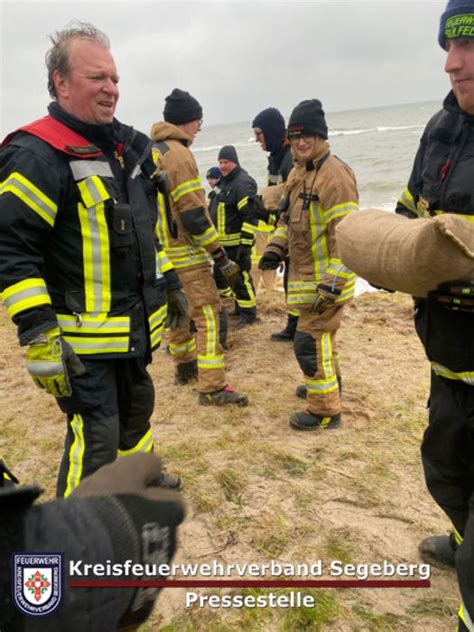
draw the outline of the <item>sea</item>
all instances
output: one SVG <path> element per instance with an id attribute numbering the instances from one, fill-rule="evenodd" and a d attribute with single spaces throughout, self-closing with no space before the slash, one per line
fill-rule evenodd
<path id="1" fill-rule="evenodd" d="M 357 179 L 361 208 L 374 207 L 393 211 L 397 200 L 408 181 L 416 151 L 424 128 L 431 116 L 441 108 L 442 99 L 439 101 L 379 107 L 326 113 L 331 151 L 352 167 Z M 205 175 L 207 168 L 218 165 L 217 158 L 220 147 L 227 144 L 235 145 L 241 165 L 256 180 L 259 188 L 266 186 L 267 155 L 255 141 L 250 121 L 223 125 L 207 126 L 204 121 L 203 128 L 192 145 L 192 149 L 198 164 L 204 186 L 208 187 Z"/>

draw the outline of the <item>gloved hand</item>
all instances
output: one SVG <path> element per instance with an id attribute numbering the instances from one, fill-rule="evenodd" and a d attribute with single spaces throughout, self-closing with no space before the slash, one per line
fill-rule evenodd
<path id="1" fill-rule="evenodd" d="M 231 288 L 233 288 L 235 284 L 237 278 L 240 272 L 240 267 L 237 263 L 229 259 L 224 249 L 221 247 L 216 251 L 212 253 L 213 260 L 218 267 L 220 271 L 223 275 Z"/>
<path id="2" fill-rule="evenodd" d="M 174 290 L 168 290 L 167 294 L 168 304 L 168 311 L 165 323 L 165 327 L 170 327 L 171 329 L 175 329 L 184 325 L 189 316 L 189 309 L 186 297 L 183 291 L 179 289 Z"/>
<path id="3" fill-rule="evenodd" d="M 71 347 L 62 337 L 58 326 L 40 334 L 30 341 L 26 355 L 27 359 L 26 367 L 36 385 L 56 397 L 69 397 L 72 392 L 70 381 L 70 376 L 79 376 L 85 374 L 85 369 L 82 363 Z"/>
<path id="4" fill-rule="evenodd" d="M 459 281 L 447 282 L 439 285 L 437 290 L 433 291 L 428 294 L 429 298 L 433 299 L 448 309 L 456 311 L 474 312 L 474 280 L 457 280 Z"/>
<path id="5" fill-rule="evenodd" d="M 258 264 L 258 268 L 261 270 L 273 270 L 277 269 L 280 265 L 282 261 L 280 256 L 274 252 L 270 251 L 265 251 Z"/>
<path id="6" fill-rule="evenodd" d="M 321 284 L 317 285 L 317 292 L 316 297 L 310 309 L 310 312 L 315 313 L 322 313 L 326 310 L 333 306 L 336 300 L 339 296 L 341 292 L 338 290 L 330 288 Z"/>
<path id="7" fill-rule="evenodd" d="M 136 453 L 131 455 L 122 457 L 110 465 L 105 465 L 89 477 L 85 478 L 65 502 L 70 500 L 79 499 L 95 509 L 109 535 L 113 548 L 116 561 L 131 560 L 135 563 L 153 565 L 168 564 L 172 558 L 176 547 L 176 536 L 177 528 L 184 518 L 184 508 L 178 493 L 155 486 L 161 475 L 161 464 L 159 458 L 150 453 Z M 145 587 L 123 591 L 118 629 L 134 629 L 149 616 L 159 591 Z M 142 579 L 154 579 L 145 575 Z M 158 575 L 155 579 L 165 579 Z"/>
<path id="8" fill-rule="evenodd" d="M 239 245 L 236 257 L 236 262 L 239 266 L 242 271 L 249 272 L 251 269 L 251 256 L 252 248 L 251 246 L 243 245 Z"/>

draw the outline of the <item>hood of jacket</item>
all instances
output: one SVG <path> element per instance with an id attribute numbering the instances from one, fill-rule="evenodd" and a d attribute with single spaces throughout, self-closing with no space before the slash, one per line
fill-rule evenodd
<path id="1" fill-rule="evenodd" d="M 151 139 L 155 142 L 170 140 L 176 140 L 182 142 L 187 146 L 191 145 L 193 139 L 173 124 L 165 121 L 161 121 L 152 125 L 151 134 Z"/>

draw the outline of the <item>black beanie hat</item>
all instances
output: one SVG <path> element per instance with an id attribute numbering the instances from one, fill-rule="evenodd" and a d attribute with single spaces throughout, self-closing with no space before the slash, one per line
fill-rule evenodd
<path id="1" fill-rule="evenodd" d="M 288 138 L 296 137 L 300 135 L 316 135 L 324 139 L 328 139 L 328 130 L 322 105 L 320 101 L 315 99 L 301 101 L 294 109 L 291 114 L 288 126 Z"/>
<path id="2" fill-rule="evenodd" d="M 252 123 L 252 128 L 260 128 L 264 135 L 266 149 L 272 154 L 276 153 L 280 150 L 286 136 L 285 122 L 283 117 L 279 110 L 273 107 L 269 107 L 258 114 L 254 119 Z"/>
<path id="3" fill-rule="evenodd" d="M 446 50 L 446 40 L 454 38 L 474 38 L 474 0 L 449 0 L 445 10 L 441 17 L 438 37 L 438 41 L 442 48 Z"/>
<path id="4" fill-rule="evenodd" d="M 235 147 L 231 145 L 226 145 L 221 148 L 218 155 L 218 160 L 227 160 L 235 163 L 238 165 L 240 164 Z"/>
<path id="5" fill-rule="evenodd" d="M 165 98 L 165 106 L 163 114 L 165 121 L 176 125 L 185 124 L 202 118 L 203 113 L 202 108 L 198 101 L 187 92 L 176 88 Z"/>

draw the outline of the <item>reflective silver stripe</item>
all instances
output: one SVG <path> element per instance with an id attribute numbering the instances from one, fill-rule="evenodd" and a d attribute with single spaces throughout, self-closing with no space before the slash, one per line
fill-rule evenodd
<path id="1" fill-rule="evenodd" d="M 80 353 L 97 353 L 118 352 L 123 353 L 128 351 L 129 343 L 128 337 L 123 339 L 111 338 L 107 340 L 93 341 L 90 339 L 87 341 L 77 337 L 73 337 L 65 335 L 63 339 L 72 346 L 74 351 Z"/>
<path id="2" fill-rule="evenodd" d="M 65 331 L 81 333 L 107 333 L 128 334 L 130 330 L 130 317 L 119 317 L 115 321 L 114 316 L 102 321 L 93 320 L 90 314 L 81 314 L 78 322 L 77 316 L 73 316 L 57 314 L 58 325 Z"/>
<path id="3" fill-rule="evenodd" d="M 45 286 L 39 287 L 24 289 L 13 294 L 8 298 L 4 299 L 4 303 L 8 311 L 8 309 L 12 306 L 17 303 L 29 298 L 36 296 L 41 296 L 45 298 L 44 302 L 50 303 L 49 296 L 47 290 Z"/>
<path id="4" fill-rule="evenodd" d="M 92 176 L 113 177 L 113 174 L 110 166 L 108 162 L 96 160 L 87 160 L 74 160 L 69 163 L 73 176 L 76 181 Z"/>
<path id="5" fill-rule="evenodd" d="M 57 207 L 52 201 L 51 204 L 54 205 L 54 210 L 49 206 L 33 191 L 31 187 L 26 186 L 21 180 L 14 176 L 11 176 L 8 180 L 3 183 L 0 192 L 1 194 L 4 188 L 7 189 L 13 186 L 29 200 L 33 204 L 37 206 L 47 217 L 51 221 L 47 222 L 53 225 L 56 217 Z"/>
<path id="6" fill-rule="evenodd" d="M 167 305 L 164 305 L 161 307 L 149 317 L 150 330 L 153 330 L 160 326 L 164 321 L 167 315 Z"/>
<path id="7" fill-rule="evenodd" d="M 82 183 L 86 188 L 92 200 L 96 205 L 111 197 L 108 193 L 106 198 L 99 189 L 93 179 L 89 179 Z"/>

